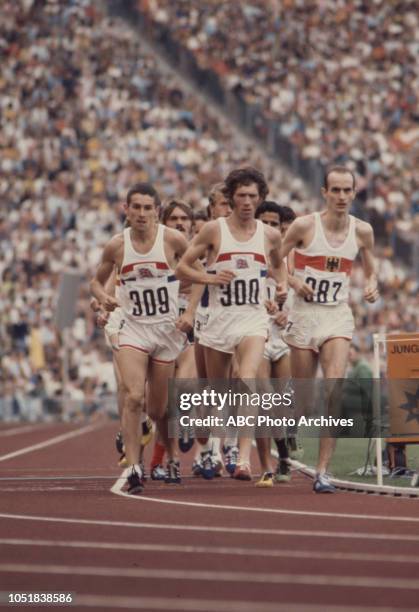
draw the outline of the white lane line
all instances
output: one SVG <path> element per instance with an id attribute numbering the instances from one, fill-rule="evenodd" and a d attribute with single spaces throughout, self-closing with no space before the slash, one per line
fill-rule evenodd
<path id="1" fill-rule="evenodd" d="M 9 492 L 41 492 L 64 491 L 77 491 L 76 487 L 60 487 L 54 486 L 52 487 L 38 486 L 30 486 L 23 488 L 4 487 L 0 487 L 0 493 Z"/>
<path id="2" fill-rule="evenodd" d="M 219 600 L 192 599 L 153 597 L 139 597 L 89 595 L 77 594 L 74 601 L 75 606 L 118 609 L 153 610 L 196 612 L 256 612 L 304 612 L 395 612 L 395 607 L 368 607 L 332 605 L 324 604 L 319 605 L 315 604 L 286 603 L 257 601 Z M 398 607 L 396 612 L 412 612 L 411 608 L 407 609 Z"/>
<path id="3" fill-rule="evenodd" d="M 389 555 L 370 553 L 324 552 L 297 550 L 293 549 L 287 550 L 226 546 L 175 545 L 167 544 L 136 544 L 117 542 L 81 541 L 29 539 L 19 538 L 0 538 L 0 545 L 7 546 L 29 546 L 63 548 L 77 548 L 99 550 L 133 551 L 169 553 L 229 555 L 234 556 L 282 558 L 303 560 L 304 559 L 332 560 L 339 561 L 399 563 L 410 563 L 415 564 L 419 563 L 419 556 L 400 555 L 394 554 Z"/>
<path id="4" fill-rule="evenodd" d="M 25 454 L 32 452 L 36 450 L 40 450 L 52 445 L 62 442 L 97 429 L 99 427 L 95 424 L 83 427 L 71 432 L 54 437 L 40 443 L 26 447 L 2 456 L 0 456 L 0 462 Z"/>
<path id="5" fill-rule="evenodd" d="M 343 575 L 336 576 L 328 574 L 322 575 L 255 572 L 198 570 L 171 569 L 159 567 L 154 569 L 144 568 L 130 568 L 70 565 L 49 565 L 17 563 L 0 563 L 0 572 L 51 575 L 79 575 L 84 576 L 143 579 L 154 579 L 159 581 L 170 580 L 192 582 L 220 582 L 249 584 L 306 585 L 323 587 L 364 588 L 394 590 L 405 590 L 419 591 L 419 580 L 403 578 Z"/>
<path id="6" fill-rule="evenodd" d="M 21 515 L 6 513 L 0 513 L 0 518 L 15 520 L 35 521 L 82 525 L 118 527 L 141 529 L 150 529 L 176 531 L 187 531 L 192 532 L 255 535 L 280 536 L 292 536 L 308 538 L 330 538 L 390 541 L 395 543 L 404 542 L 419 542 L 419 535 L 411 534 L 398 534 L 358 532 L 348 532 L 325 530 L 266 529 L 264 528 L 247 528 L 187 525 L 177 524 L 162 524 L 156 523 L 113 521 L 82 519 L 37 516 L 33 515 Z"/>
<path id="7" fill-rule="evenodd" d="M 46 423 L 39 423 L 37 424 L 29 425 L 20 427 L 16 427 L 3 430 L 0 430 L 0 437 L 5 437 L 15 435 L 22 433 L 26 433 L 34 430 L 41 431 L 50 427 L 50 423 L 44 424 Z"/>
<path id="8" fill-rule="evenodd" d="M 408 523 L 419 523 L 419 517 L 390 516 L 331 512 L 306 511 L 302 510 L 287 510 L 278 508 L 252 507 L 194 502 L 180 501 L 150 497 L 146 495 L 130 495 L 121 489 L 126 481 L 122 473 L 110 490 L 114 494 L 125 497 L 132 500 L 143 502 L 150 502 L 184 506 L 208 509 L 214 509 L 253 512 L 260 513 L 312 517 L 331 518 L 371 521 L 401 522 Z"/>

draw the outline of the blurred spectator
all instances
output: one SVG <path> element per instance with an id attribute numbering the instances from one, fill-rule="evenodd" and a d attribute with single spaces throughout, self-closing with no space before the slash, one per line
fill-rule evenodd
<path id="1" fill-rule="evenodd" d="M 361 199 L 375 212 L 392 220 L 384 229 L 390 236 L 395 227 L 413 230 L 412 217 L 418 214 L 418 191 L 417 156 L 419 140 L 418 111 L 419 72 L 417 59 L 419 50 L 419 15 L 415 0 L 374 1 L 360 0 L 253 0 L 245 2 L 220 2 L 212 0 L 140 0 L 138 6 L 151 23 L 147 31 L 162 40 L 162 31 L 191 52 L 200 68 L 211 70 L 219 77 L 223 86 L 249 104 L 258 106 L 265 117 L 279 122 L 280 133 L 297 147 L 302 158 L 320 159 L 325 165 L 333 161 L 350 165 L 362 179 L 358 184 L 368 186 L 368 193 L 361 194 Z"/>

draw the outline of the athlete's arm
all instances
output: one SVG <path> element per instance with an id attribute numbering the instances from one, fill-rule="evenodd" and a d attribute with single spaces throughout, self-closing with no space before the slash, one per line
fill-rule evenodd
<path id="1" fill-rule="evenodd" d="M 105 284 L 105 291 L 110 295 L 115 295 L 115 290 L 117 279 L 117 271 L 115 265 L 112 273 L 109 277 Z"/>
<path id="2" fill-rule="evenodd" d="M 195 236 L 191 244 L 187 249 L 177 266 L 175 272 L 177 278 L 181 280 L 187 280 L 193 283 L 202 284 L 209 284 L 220 285 L 229 283 L 235 275 L 233 271 L 229 270 L 225 270 L 221 271 L 216 274 L 208 274 L 200 263 L 199 258 L 203 257 L 213 245 L 216 227 L 214 222 L 210 222 L 203 226 L 199 233 Z"/>
<path id="3" fill-rule="evenodd" d="M 90 284 L 90 288 L 92 295 L 96 298 L 106 311 L 113 311 L 119 304 L 115 297 L 106 291 L 106 285 L 109 280 L 116 265 L 117 237 L 114 237 L 108 242 L 103 251 L 102 258 L 95 275 Z"/>
<path id="4" fill-rule="evenodd" d="M 298 296 L 310 301 L 314 295 L 314 291 L 312 287 L 307 284 L 301 279 L 297 277 L 293 274 L 294 270 L 294 254 L 290 255 L 293 249 L 302 245 L 305 233 L 309 230 L 311 223 L 311 216 L 307 215 L 306 216 L 297 218 L 292 222 L 287 231 L 283 241 L 281 252 L 282 257 L 290 256 L 292 259 L 292 273 L 288 274 L 288 283 Z"/>
<path id="5" fill-rule="evenodd" d="M 301 245 L 305 229 L 306 229 L 305 217 L 299 217 L 292 222 L 289 227 L 282 242 L 281 253 L 281 259 L 287 257 L 291 250 Z"/>
<path id="6" fill-rule="evenodd" d="M 365 277 L 364 298 L 367 302 L 373 303 L 379 298 L 378 283 L 376 273 L 376 265 L 373 253 L 374 241 L 374 234 L 371 225 L 365 222 L 361 222 L 358 227 L 358 235 L 360 242 L 360 255 Z"/>

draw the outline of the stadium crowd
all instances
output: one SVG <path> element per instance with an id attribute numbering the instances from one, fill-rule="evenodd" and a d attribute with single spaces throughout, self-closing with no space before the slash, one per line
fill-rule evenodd
<path id="1" fill-rule="evenodd" d="M 306 193 L 303 183 L 272 164 L 252 147 L 236 137 L 233 129 L 212 116 L 201 101 L 185 89 L 175 77 L 162 71 L 158 59 L 143 49 L 134 31 L 124 21 L 106 16 L 104 4 L 93 0 L 5 1 L 0 30 L 0 54 L 2 65 L 0 111 L 2 157 L 0 161 L 0 344 L 1 373 L 0 416 L 38 418 L 47 402 L 50 413 L 56 411 L 62 391 L 63 347 L 54 323 L 60 274 L 67 269 L 76 270 L 87 280 L 92 274 L 104 243 L 122 227 L 123 218 L 121 204 L 131 183 L 145 179 L 155 183 L 163 197 L 181 196 L 196 212 L 205 206 L 209 186 L 223 178 L 232 168 L 248 162 L 262 169 L 269 182 L 271 198 L 292 208 L 299 214 L 312 210 L 319 204 Z M 71 330 L 69 365 L 71 399 L 81 401 L 86 410 L 93 411 L 104 394 L 115 391 L 110 354 L 90 312 L 87 282 L 79 295 L 75 322 Z M 354 305 L 360 330 L 358 339 L 364 352 L 371 350 L 371 333 L 376 330 L 417 330 L 417 282 L 383 250 L 380 260 L 381 301 L 371 306 L 363 305 L 355 271 Z M 392 210 L 410 220 L 411 214 L 406 203 L 413 194 L 413 168 L 410 163 L 410 144 L 401 152 L 371 137 L 377 159 L 367 165 L 375 186 L 382 184 L 384 191 L 397 182 L 407 192 L 391 205 L 385 199 L 383 206 L 390 215 Z M 332 116 L 311 114 L 319 130 L 330 135 L 326 149 L 316 153 L 325 156 L 336 150 L 349 155 L 346 137 L 333 127 Z M 406 112 L 399 112 L 399 141 L 410 143 L 409 100 L 406 96 Z M 209 22 L 207 36 L 217 29 L 222 13 L 215 13 Z M 348 83 L 344 93 L 355 100 L 360 98 Z M 160 8 L 170 17 L 171 3 L 159 2 Z M 391 175 L 383 152 L 394 157 Z M 232 86 L 235 74 L 231 66 L 226 72 Z M 300 129 L 303 143 L 308 144 L 307 129 Z M 261 62 L 255 37 L 255 62 Z M 398 159 L 402 152 L 407 162 L 400 168 Z M 194 9 L 197 24 L 201 18 L 201 8 Z M 179 19 L 186 33 L 189 19 Z M 260 15 L 260 7 L 255 1 L 253 15 Z M 260 90 L 251 86 L 251 70 L 248 92 Z M 299 3 L 283 3 L 296 9 Z M 409 28 L 409 21 L 409 12 L 403 15 Z M 247 13 L 240 7 L 241 20 Z M 360 150 L 360 162 L 366 151 Z"/>
<path id="2" fill-rule="evenodd" d="M 416 229 L 419 221 L 419 186 L 415 160 L 419 143 L 418 106 L 419 77 L 417 59 L 419 49 L 418 16 L 414 0 L 388 2 L 359 0 L 254 0 L 238 3 L 218 2 L 214 0 L 140 0 L 139 7 L 156 25 L 167 26 L 169 35 L 192 52 L 199 66 L 214 71 L 224 86 L 251 105 L 257 104 L 267 117 L 279 122 L 281 134 L 297 146 L 303 158 L 321 159 L 324 164 L 352 162 L 359 175 L 359 188 L 366 189 L 367 205 L 386 218 L 389 233 L 395 223 L 404 230 L 413 228 L 412 221 L 416 215 Z M 159 27 L 149 27 L 150 34 L 159 35 Z"/>

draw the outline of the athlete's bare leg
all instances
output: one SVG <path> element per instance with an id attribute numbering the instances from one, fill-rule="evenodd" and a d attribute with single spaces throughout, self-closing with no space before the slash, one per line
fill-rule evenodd
<path id="1" fill-rule="evenodd" d="M 291 363 L 290 354 L 288 353 L 284 355 L 279 359 L 275 362 L 271 363 L 271 378 L 285 379 L 289 379 L 291 376 Z"/>
<path id="2" fill-rule="evenodd" d="M 205 358 L 205 347 L 199 344 L 199 341 L 195 340 L 194 349 L 196 369 L 197 373 L 197 377 L 201 379 L 203 378 L 207 378 L 207 374 Z"/>
<path id="3" fill-rule="evenodd" d="M 256 379 L 259 366 L 263 358 L 263 354 L 265 345 L 265 338 L 261 336 L 250 336 L 244 338 L 239 344 L 236 349 L 236 355 L 238 363 L 239 372 L 239 377 L 243 380 Z M 238 464 L 246 463 L 250 464 L 250 456 L 253 437 L 239 435 L 239 455 Z M 250 392 L 256 392 L 256 389 L 250 389 Z"/>
<path id="4" fill-rule="evenodd" d="M 300 384 L 296 382 L 294 388 L 294 398 L 297 411 L 296 418 L 304 414 L 307 415 L 307 412 L 311 407 L 313 396 L 309 381 L 313 381 L 313 386 L 317 370 L 319 357 L 317 353 L 309 349 L 302 349 L 290 346 L 290 367 L 293 380 L 306 379 Z"/>
<path id="5" fill-rule="evenodd" d="M 138 433 L 141 414 L 144 409 L 145 387 L 148 367 L 149 355 L 140 351 L 130 348 L 121 348 L 117 353 L 116 358 L 121 379 L 121 385 L 124 397 L 121 422 L 125 449 L 125 453 L 128 465 L 136 465 L 138 462 L 140 447 L 140 443 Z"/>
<path id="6" fill-rule="evenodd" d="M 208 347 L 204 347 L 205 361 L 206 372 L 209 379 L 221 379 L 226 378 L 230 368 L 232 359 L 232 354 L 216 350 Z"/>
<path id="7" fill-rule="evenodd" d="M 320 362 L 325 379 L 343 379 L 345 375 L 347 366 L 350 344 L 350 340 L 343 338 L 331 338 L 322 345 L 320 352 Z M 319 445 L 319 454 L 317 466 L 317 471 L 320 473 L 326 472 L 336 446 L 336 438 L 321 437 Z"/>
<path id="8" fill-rule="evenodd" d="M 163 444 L 165 445 L 167 452 L 169 461 L 175 457 L 177 440 L 168 436 L 168 380 L 173 377 L 175 368 L 175 362 L 164 363 L 151 360 L 148 375 L 148 390 L 147 403 L 149 415 L 155 423 Z"/>
<path id="9" fill-rule="evenodd" d="M 195 362 L 194 347 L 193 345 L 188 345 L 182 352 L 176 360 L 176 364 L 175 377 L 181 379 L 195 379 L 197 376 L 197 370 Z"/>
<path id="10" fill-rule="evenodd" d="M 122 421 L 122 413 L 124 401 L 124 389 L 122 383 L 121 375 L 120 373 L 115 351 L 113 351 L 113 364 L 116 382 L 117 388 L 117 400 L 118 412 L 121 423 Z"/>
<path id="11" fill-rule="evenodd" d="M 271 437 L 257 437 L 256 440 L 259 459 L 262 473 L 267 472 L 273 472 L 271 452 Z M 263 358 L 258 370 L 257 375 L 257 379 L 268 380 L 271 378 L 271 366 L 273 365 L 270 360 Z"/>

